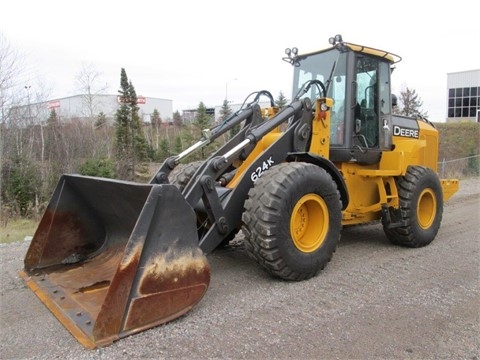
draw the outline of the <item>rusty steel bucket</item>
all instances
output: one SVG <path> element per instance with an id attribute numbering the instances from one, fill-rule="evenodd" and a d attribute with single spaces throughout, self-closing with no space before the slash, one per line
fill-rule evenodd
<path id="1" fill-rule="evenodd" d="M 207 289 L 210 281 L 210 270 L 206 257 L 198 246 L 195 213 L 174 185 L 142 184 L 75 175 L 63 175 L 60 180 L 33 238 L 24 261 L 24 269 L 19 273 L 28 286 L 80 343 L 89 349 L 110 344 L 118 339 L 172 320 L 185 313 L 201 300 Z"/>

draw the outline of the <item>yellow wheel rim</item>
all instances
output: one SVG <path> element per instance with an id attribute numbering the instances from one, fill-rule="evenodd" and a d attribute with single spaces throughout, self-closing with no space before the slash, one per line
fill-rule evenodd
<path id="1" fill-rule="evenodd" d="M 323 198 L 315 194 L 309 194 L 304 196 L 298 201 L 293 210 L 290 221 L 290 230 L 292 239 L 295 245 L 300 251 L 309 253 L 315 251 L 321 246 L 325 239 L 329 226 L 329 215 L 328 208 Z"/>
<path id="2" fill-rule="evenodd" d="M 431 189 L 424 189 L 420 195 L 417 205 L 417 216 L 419 225 L 422 229 L 426 229 L 430 228 L 434 221 L 436 216 L 437 206 L 437 202 L 436 197 L 434 193 Z"/>

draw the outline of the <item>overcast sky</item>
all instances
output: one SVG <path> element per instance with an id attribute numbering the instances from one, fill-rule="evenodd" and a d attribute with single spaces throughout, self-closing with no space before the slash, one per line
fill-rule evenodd
<path id="1" fill-rule="evenodd" d="M 281 90 L 290 100 L 292 67 L 281 59 L 286 48 L 296 46 L 303 53 L 328 47 L 328 37 L 341 33 L 345 41 L 375 47 L 400 55 L 404 59 L 396 65 L 392 82 L 396 93 L 406 86 L 416 91 L 423 101 L 423 107 L 432 121 L 444 121 L 446 116 L 447 73 L 480 69 L 480 37 L 478 7 L 473 0 L 429 3 L 420 0 L 380 1 L 337 0 L 333 1 L 215 1 L 211 0 L 139 1 L 94 1 L 14 0 L 2 2 L 0 13 L 0 31 L 12 46 L 25 56 L 28 69 L 25 85 L 36 86 L 43 82 L 51 91 L 50 99 L 76 94 L 75 79 L 83 64 L 92 64 L 102 75 L 102 81 L 107 84 L 109 93 L 116 94 L 119 88 L 121 67 L 125 69 L 139 96 L 158 97 L 172 100 L 174 111 L 197 107 L 201 100 L 208 106 L 220 105 L 228 94 L 228 100 L 238 103 L 253 91 L 269 90 L 276 98 Z"/>

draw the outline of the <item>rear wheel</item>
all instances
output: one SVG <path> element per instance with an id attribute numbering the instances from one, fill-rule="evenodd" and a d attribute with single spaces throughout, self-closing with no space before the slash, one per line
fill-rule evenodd
<path id="1" fill-rule="evenodd" d="M 336 184 L 325 170 L 315 165 L 304 163 L 284 163 L 269 169 L 255 184 L 249 192 L 242 219 L 244 224 L 242 228 L 245 235 L 245 247 L 250 256 L 269 273 L 286 280 L 304 280 L 312 277 L 329 262 L 334 252 L 340 236 L 341 224 L 341 205 L 339 193 Z"/>
<path id="2" fill-rule="evenodd" d="M 413 248 L 425 246 L 432 242 L 438 232 L 442 218 L 443 210 L 443 194 L 441 184 L 437 175 L 434 171 L 429 168 L 418 166 L 409 167 L 405 176 L 401 177 L 396 180 L 399 194 L 401 219 L 406 224 L 403 226 L 389 229 L 384 226 L 384 231 L 388 238 L 392 243 Z"/>

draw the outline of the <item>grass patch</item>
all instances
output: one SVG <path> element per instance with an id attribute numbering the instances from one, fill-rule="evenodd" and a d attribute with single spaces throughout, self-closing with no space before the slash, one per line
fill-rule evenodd
<path id="1" fill-rule="evenodd" d="M 26 236 L 33 236 L 38 225 L 38 221 L 31 220 L 27 219 L 9 220 L 6 226 L 0 226 L 0 243 L 10 243 L 18 241 L 23 241 Z"/>

